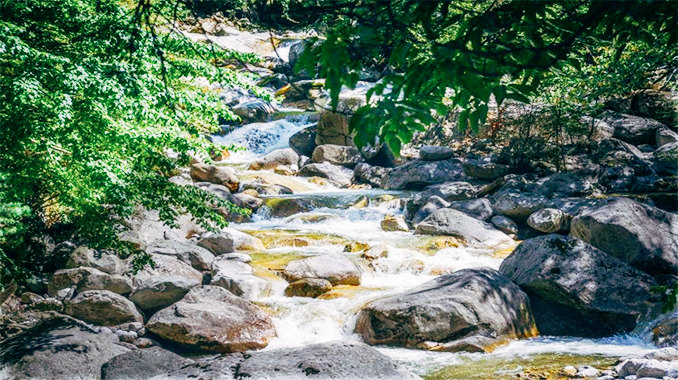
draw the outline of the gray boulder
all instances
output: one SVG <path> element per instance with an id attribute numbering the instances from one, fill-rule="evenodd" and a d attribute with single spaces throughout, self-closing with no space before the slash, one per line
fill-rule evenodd
<path id="1" fill-rule="evenodd" d="M 595 337 L 609 336 L 616 333 L 631 331 L 636 325 L 637 321 L 651 309 L 654 299 L 650 289 L 656 284 L 652 277 L 635 269 L 598 249 L 576 238 L 552 234 L 526 240 L 517 247 L 512 254 L 503 261 L 499 271 L 517 284 L 529 294 L 538 329 L 543 335 L 565 335 Z"/>
<path id="2" fill-rule="evenodd" d="M 233 113 L 241 117 L 244 121 L 251 122 L 259 122 L 267 120 L 276 110 L 267 102 L 260 99 L 254 99 L 256 100 L 247 101 L 234 106 L 232 109 Z"/>
<path id="3" fill-rule="evenodd" d="M 651 274 L 678 274 L 678 215 L 625 198 L 621 198 L 609 204 L 578 216 L 571 221 L 571 234 L 576 237 L 625 262 L 639 269 Z"/>
<path id="4" fill-rule="evenodd" d="M 328 162 L 335 165 L 343 166 L 349 168 L 354 168 L 358 162 L 364 161 L 358 149 L 352 146 L 346 146 L 330 144 L 326 144 L 324 145 L 319 145 L 314 149 L 310 160 L 314 163 L 319 163 Z"/>
<path id="5" fill-rule="evenodd" d="M 442 146 L 422 146 L 419 150 L 419 156 L 421 160 L 428 161 L 436 161 L 447 160 L 453 156 L 454 152 L 450 147 Z"/>
<path id="6" fill-rule="evenodd" d="M 93 290 L 80 293 L 74 298 L 65 302 L 64 312 L 73 317 L 94 324 L 108 326 L 132 322 L 139 322 L 143 323 L 144 319 L 143 315 L 139 312 L 133 303 L 119 294 L 104 290 Z"/>
<path id="7" fill-rule="evenodd" d="M 507 192 L 505 193 L 499 193 L 491 197 L 492 206 L 494 213 L 505 216 L 518 221 L 524 221 L 533 213 L 547 206 L 548 200 L 544 196 L 538 195 L 533 195 L 511 192 Z"/>
<path id="8" fill-rule="evenodd" d="M 104 380 L 145 380 L 154 376 L 159 375 L 177 370 L 194 362 L 194 361 L 180 356 L 172 352 L 156 346 L 151 348 L 137 350 L 124 353 L 113 358 L 101 366 L 101 378 Z"/>
<path id="9" fill-rule="evenodd" d="M 550 208 L 544 208 L 530 215 L 527 220 L 527 224 L 535 230 L 546 233 L 553 233 L 564 229 L 567 225 L 567 217 L 561 210 Z"/>
<path id="10" fill-rule="evenodd" d="M 407 189 L 416 190 L 431 185 L 455 181 L 461 181 L 466 179 L 462 169 L 462 164 L 460 160 L 456 159 L 449 159 L 441 161 L 431 161 L 415 160 L 400 166 L 393 168 L 386 176 L 384 182 L 384 188 L 391 189 Z"/>
<path id="11" fill-rule="evenodd" d="M 659 347 L 678 346 L 678 315 L 674 315 L 667 318 L 664 318 L 655 323 L 652 327 L 652 342 Z"/>
<path id="12" fill-rule="evenodd" d="M 382 187 L 384 179 L 391 169 L 389 168 L 378 166 L 373 166 L 367 163 L 361 162 L 356 165 L 354 171 L 354 176 L 357 181 L 368 184 L 374 187 Z"/>
<path id="13" fill-rule="evenodd" d="M 609 111 L 600 117 L 614 128 L 614 137 L 634 145 L 647 144 L 654 145 L 656 131 L 664 125 L 656 120 Z"/>
<path id="14" fill-rule="evenodd" d="M 654 167 L 657 172 L 663 175 L 671 175 L 673 176 L 678 175 L 678 142 L 674 142 L 663 145 L 652 153 L 652 158 L 654 163 Z"/>
<path id="15" fill-rule="evenodd" d="M 542 195 L 548 198 L 561 197 L 575 197 L 589 195 L 593 193 L 593 185 L 589 179 L 577 174 L 567 173 L 557 173 L 537 180 L 534 184 L 527 185 L 524 191 Z"/>
<path id="16" fill-rule="evenodd" d="M 238 251 L 253 250 L 257 251 L 265 249 L 264 245 L 258 238 L 243 232 L 230 228 L 224 228 L 219 233 L 207 234 L 198 241 L 198 245 L 208 250 L 216 255 L 221 255 Z"/>
<path id="17" fill-rule="evenodd" d="M 101 366 L 112 358 L 129 351 L 129 349 L 117 344 L 117 337 L 112 333 L 98 333 L 90 327 L 83 323 L 67 317 L 55 317 L 41 322 L 29 329 L 2 342 L 0 346 L 0 367 L 4 367 L 3 372 L 3 377 L 18 379 L 67 379 L 82 380 L 99 379 L 101 375 Z"/>
<path id="18" fill-rule="evenodd" d="M 411 347 L 423 347 L 441 350 L 453 350 L 463 347 L 458 341 L 468 338 L 475 337 L 489 338 L 486 342 L 494 342 L 498 339 L 512 339 L 532 336 L 536 334 L 535 324 L 530 309 L 528 297 L 520 288 L 496 271 L 488 268 L 461 270 L 429 281 L 402 294 L 371 302 L 360 311 L 356 325 L 356 331 L 368 344 L 381 344 Z"/>
<path id="19" fill-rule="evenodd" d="M 306 278 L 315 278 L 326 279 L 333 285 L 360 285 L 361 269 L 347 257 L 340 254 L 327 254 L 323 255 L 315 256 L 304 259 L 291 261 L 284 269 L 283 274 L 286 279 L 291 282 L 297 281 Z"/>
<path id="20" fill-rule="evenodd" d="M 328 162 L 322 163 L 312 163 L 304 165 L 299 171 L 299 175 L 308 177 L 315 176 L 328 179 L 340 186 L 347 187 L 352 183 L 353 175 L 353 170 L 347 168 L 342 166 L 332 164 Z"/>
<path id="21" fill-rule="evenodd" d="M 153 378 L 153 380 L 168 379 L 187 380 L 197 378 L 224 379 L 240 379 L 247 378 L 256 379 L 285 380 L 308 378 L 323 380 L 336 379 L 375 380 L 397 380 L 420 379 L 415 375 L 401 367 L 375 349 L 362 343 L 329 342 L 305 346 L 262 351 L 249 352 L 245 355 L 241 354 L 226 355 L 215 359 L 207 359 L 170 373 Z"/>
<path id="22" fill-rule="evenodd" d="M 668 128 L 658 128 L 656 134 L 656 146 L 660 147 L 667 144 L 678 142 L 678 133 Z"/>
<path id="23" fill-rule="evenodd" d="M 488 160 L 469 160 L 462 165 L 465 174 L 471 177 L 488 180 L 492 180 L 505 176 L 509 171 L 509 167 L 506 165 L 495 163 Z"/>
<path id="24" fill-rule="evenodd" d="M 210 264 L 216 258 L 211 252 L 204 248 L 190 243 L 162 239 L 152 242 L 147 248 L 147 253 L 154 255 L 163 255 L 170 256 L 190 265 L 195 269 L 199 271 L 206 271 L 210 269 Z"/>
<path id="25" fill-rule="evenodd" d="M 249 170 L 260 170 L 273 169 L 280 165 L 297 165 L 299 161 L 299 154 L 290 148 L 284 148 L 275 150 L 257 159 L 249 165 Z"/>
<path id="26" fill-rule="evenodd" d="M 147 323 L 146 329 L 162 338 L 190 348 L 216 352 L 237 352 L 265 347 L 270 339 L 276 335 L 274 326 L 268 314 L 252 303 L 234 295 L 226 289 L 213 286 L 203 286 L 192 289 L 181 301 L 157 312 Z"/>
<path id="27" fill-rule="evenodd" d="M 84 246 L 80 246 L 71 253 L 66 264 L 66 268 L 91 267 L 110 274 L 120 274 L 126 271 L 127 267 L 121 259 L 115 254 L 103 251 L 97 251 Z"/>
<path id="28" fill-rule="evenodd" d="M 179 300 L 192 288 L 201 284 L 204 275 L 189 265 L 170 256 L 160 255 L 153 255 L 152 258 L 155 263 L 155 268 L 146 268 L 138 273 L 134 278 L 135 284 L 135 288 L 129 297 L 137 306 L 143 310 L 154 310 L 159 308 L 163 308 Z"/>
<path id="29" fill-rule="evenodd" d="M 212 263 L 211 280 L 210 285 L 219 286 L 228 290 L 234 294 L 242 297 L 246 299 L 255 299 L 269 294 L 271 288 L 269 283 L 265 280 L 254 275 L 250 265 L 241 261 L 232 260 L 227 257 L 219 257 Z"/>
<path id="30" fill-rule="evenodd" d="M 463 212 L 480 220 L 486 221 L 492 217 L 493 213 L 490 201 L 486 198 L 481 198 L 477 199 L 471 199 L 463 201 L 455 201 L 450 203 L 449 208 L 451 208 Z"/>
<path id="31" fill-rule="evenodd" d="M 492 225 L 477 219 L 457 210 L 451 209 L 440 209 L 434 212 L 420 223 L 416 227 L 415 234 L 432 235 L 442 235 L 453 236 L 462 239 L 468 244 L 473 245 L 494 246 L 506 243 L 512 243 L 513 241 L 509 236 L 498 230 Z"/>
<path id="32" fill-rule="evenodd" d="M 201 163 L 196 163 L 190 166 L 190 176 L 195 181 L 209 182 L 215 184 L 223 185 L 232 192 L 237 192 L 239 185 L 239 180 L 235 174 L 234 169 L 226 166 L 218 166 Z"/>
<path id="33" fill-rule="evenodd" d="M 95 270 L 85 276 L 82 280 L 77 283 L 76 289 L 78 293 L 90 290 L 107 290 L 121 295 L 129 294 L 133 289 L 133 282 L 129 277 L 118 275 L 112 275 Z"/>
<path id="34" fill-rule="evenodd" d="M 315 142 L 316 136 L 316 127 L 312 126 L 304 129 L 298 132 L 291 136 L 289 140 L 289 144 L 290 148 L 294 150 L 299 156 L 311 156 L 316 146 L 317 146 Z"/>
<path id="35" fill-rule="evenodd" d="M 451 204 L 438 196 L 434 195 L 429 197 L 427 201 L 423 206 L 418 209 L 412 218 L 412 223 L 415 225 L 419 223 L 425 219 L 434 212 L 439 209 L 444 208 L 448 208 Z"/>

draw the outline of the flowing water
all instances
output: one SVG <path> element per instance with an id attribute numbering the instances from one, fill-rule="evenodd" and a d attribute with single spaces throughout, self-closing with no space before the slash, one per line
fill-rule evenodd
<path id="1" fill-rule="evenodd" d="M 237 167 L 242 178 L 260 177 L 271 183 L 279 183 L 294 189 L 294 195 L 267 197 L 266 204 L 273 204 L 281 197 L 299 197 L 308 200 L 315 207 L 312 211 L 279 218 L 270 217 L 268 207 L 262 207 L 249 222 L 231 226 L 258 236 L 266 244 L 266 251 L 252 253 L 255 273 L 272 283 L 272 294 L 254 301 L 272 314 L 278 333 L 266 349 L 297 346 L 330 341 L 361 341 L 353 331 L 357 312 L 368 302 L 412 288 L 437 276 L 465 268 L 486 267 L 497 268 L 514 247 L 497 247 L 490 249 L 466 248 L 452 238 L 419 236 L 409 232 L 386 232 L 381 230 L 380 222 L 385 215 L 397 215 L 403 212 L 400 199 L 410 196 L 407 192 L 392 192 L 380 190 L 355 190 L 341 189 L 300 177 L 279 176 L 271 171 L 246 171 L 243 164 L 275 149 L 286 147 L 289 137 L 306 126 L 305 119 L 298 119 L 246 125 L 226 136 L 216 138 L 219 143 L 245 145 L 249 150 L 233 154 L 225 164 Z M 642 334 L 597 339 L 541 337 L 510 342 L 489 354 L 450 353 L 387 347 L 377 347 L 381 352 L 408 367 L 419 375 L 435 378 L 469 378 L 474 362 L 485 368 L 493 368 L 494 373 L 519 370 L 532 362 L 544 361 L 562 366 L 584 360 L 581 364 L 612 363 L 603 359 L 643 353 L 654 348 Z M 286 282 L 276 274 L 289 261 L 302 257 L 338 253 L 352 256 L 364 269 L 361 286 L 339 286 L 316 299 L 284 296 Z M 344 252 L 346 245 L 352 243 L 374 244 L 385 243 L 388 247 L 388 256 L 369 262 L 360 258 L 360 252 Z"/>

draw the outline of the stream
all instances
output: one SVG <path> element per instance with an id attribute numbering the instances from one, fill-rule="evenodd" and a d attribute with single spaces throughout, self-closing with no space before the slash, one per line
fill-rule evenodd
<path id="1" fill-rule="evenodd" d="M 278 336 L 271 341 L 266 350 L 333 341 L 360 342 L 360 337 L 354 333 L 356 315 L 363 305 L 371 301 L 407 290 L 443 274 L 466 268 L 490 267 L 496 270 L 514 246 L 498 250 L 469 248 L 458 245 L 452 238 L 415 235 L 411 232 L 384 232 L 379 225 L 384 216 L 403 214 L 400 198 L 406 198 L 413 193 L 367 189 L 354 190 L 338 188 L 302 177 L 277 175 L 271 170 L 247 171 L 247 163 L 275 149 L 287 147 L 290 136 L 309 125 L 308 120 L 302 117 L 291 117 L 270 122 L 245 125 L 225 136 L 214 136 L 215 143 L 242 145 L 248 150 L 235 152 L 222 164 L 235 167 L 241 179 L 260 178 L 292 188 L 295 194 L 280 196 L 264 196 L 265 203 L 247 223 L 232 223 L 231 227 L 255 235 L 263 241 L 267 250 L 252 253 L 254 273 L 272 284 L 272 294 L 254 301 L 272 314 Z M 474 362 L 484 368 L 495 368 L 496 372 L 510 374 L 524 369 L 539 360 L 561 367 L 568 365 L 605 363 L 609 366 L 617 357 L 642 354 L 654 349 L 642 327 L 632 334 L 593 339 L 542 336 L 530 339 L 512 341 L 489 354 L 452 353 L 388 347 L 376 347 L 379 351 L 421 376 L 435 378 L 472 378 Z M 340 253 L 351 256 L 363 269 L 361 286 L 338 286 L 317 298 L 287 297 L 283 294 L 288 283 L 276 274 L 287 262 L 303 257 Z M 271 217 L 267 206 L 286 196 L 311 200 L 314 207 L 312 211 L 279 218 Z M 370 262 L 360 257 L 360 252 L 345 252 L 345 245 L 354 242 L 371 245 L 385 243 L 388 247 L 388 255 Z"/>

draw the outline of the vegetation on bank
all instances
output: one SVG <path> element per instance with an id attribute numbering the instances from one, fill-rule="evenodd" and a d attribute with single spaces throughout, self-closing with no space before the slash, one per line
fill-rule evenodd
<path id="1" fill-rule="evenodd" d="M 311 0 L 11 0 L 0 3 L 0 266 L 0 282 L 40 269 L 45 260 L 31 246 L 43 234 L 73 236 L 92 246 L 114 248 L 127 255 L 132 248 L 116 239 L 127 219 L 140 207 L 159 211 L 161 218 L 171 225 L 179 213 L 188 212 L 209 229 L 227 223 L 213 206 L 232 208 L 230 204 L 195 187 L 178 185 L 167 180 L 196 155 L 207 157 L 217 149 L 202 136 L 234 116 L 213 91 L 194 79 L 204 76 L 208 81 L 247 87 L 239 72 L 225 67 L 230 63 L 254 62 L 256 58 L 189 41 L 167 26 L 192 12 L 221 12 L 233 17 L 246 17 L 263 28 L 317 28 L 322 36 L 310 41 L 296 69 L 323 76 L 336 106 L 341 86 L 354 86 L 364 71 L 376 72 L 382 79 L 370 92 L 375 102 L 359 109 L 350 124 L 359 146 L 384 141 L 396 152 L 417 133 L 450 117 L 463 129 L 477 130 L 487 121 L 492 103 L 539 101 L 541 117 L 527 129 L 506 129 L 524 139 L 539 130 L 559 144 L 567 133 L 585 134 L 580 117 L 597 113 L 605 100 L 652 86 L 675 86 L 678 69 L 676 2 L 652 0 L 622 1 L 583 0 L 554 2 L 369 0 L 365 1 Z M 502 127 L 497 115 L 492 115 L 496 128 Z"/>

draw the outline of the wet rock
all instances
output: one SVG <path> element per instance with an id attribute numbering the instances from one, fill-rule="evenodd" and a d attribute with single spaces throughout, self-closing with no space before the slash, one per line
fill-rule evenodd
<path id="1" fill-rule="evenodd" d="M 246 233 L 230 228 L 225 228 L 218 233 L 207 235 L 199 240 L 198 245 L 207 249 L 216 255 L 220 255 L 237 251 L 264 250 L 265 248 L 260 239 Z"/>
<path id="2" fill-rule="evenodd" d="M 652 327 L 652 341 L 659 347 L 678 346 L 678 315 L 676 315 L 661 320 Z"/>
<path id="3" fill-rule="evenodd" d="M 264 156 L 257 159 L 249 165 L 249 170 L 260 170 L 273 169 L 280 165 L 297 165 L 299 161 L 299 154 L 290 148 L 286 148 L 282 149 L 279 149 L 272 151 Z"/>
<path id="4" fill-rule="evenodd" d="M 323 255 L 315 256 L 304 259 L 291 261 L 284 269 L 283 274 L 286 279 L 291 282 L 306 278 L 317 278 L 329 280 L 332 285 L 360 285 L 361 269 L 347 257 L 339 254 L 327 254 Z"/>
<path id="5" fill-rule="evenodd" d="M 600 118 L 609 124 L 614 128 L 614 137 L 621 140 L 635 145 L 646 144 L 655 144 L 655 134 L 658 129 L 665 125 L 655 120 L 636 116 L 627 115 L 610 111 L 608 111 Z"/>
<path id="6" fill-rule="evenodd" d="M 495 163 L 488 160 L 469 160 L 462 165 L 465 174 L 471 177 L 482 179 L 491 180 L 502 177 L 509 173 L 509 167 L 506 165 Z"/>
<path id="7" fill-rule="evenodd" d="M 144 318 L 132 302 L 120 295 L 106 290 L 92 290 L 80 293 L 73 299 L 65 303 L 64 312 L 73 317 L 88 322 L 99 325 L 108 326 L 117 325 L 130 322 L 143 322 Z"/>
<path id="8" fill-rule="evenodd" d="M 674 143 L 669 143 L 662 146 L 652 153 L 652 158 L 654 163 L 654 167 L 657 172 L 663 175 L 678 175 L 678 142 L 672 142 Z"/>
<path id="9" fill-rule="evenodd" d="M 389 168 L 378 166 L 373 166 L 369 164 L 361 162 L 356 165 L 354 171 L 354 176 L 356 180 L 362 183 L 366 183 L 372 186 L 377 187 L 382 187 L 385 176 L 389 173 Z"/>
<path id="10" fill-rule="evenodd" d="M 670 348 L 665 348 L 646 354 L 639 358 L 635 358 L 627 359 L 618 364 L 615 369 L 620 378 L 627 378 L 631 377 L 641 379 L 660 379 L 673 378 L 678 376 L 678 350 L 672 347 Z"/>
<path id="11" fill-rule="evenodd" d="M 493 212 L 490 201 L 486 198 L 481 198 L 477 199 L 473 199 L 462 201 L 455 201 L 450 203 L 449 208 L 451 208 L 465 213 L 477 219 L 485 221 L 492 217 Z"/>
<path id="12" fill-rule="evenodd" d="M 434 212 L 439 209 L 449 207 L 450 203 L 438 196 L 434 195 L 429 197 L 426 203 L 422 207 L 417 210 L 412 219 L 412 223 L 415 225 L 419 223 L 425 219 Z"/>
<path id="13" fill-rule="evenodd" d="M 301 198 L 282 198 L 278 199 L 272 200 L 267 205 L 270 209 L 270 217 L 287 217 L 296 214 L 312 211 L 314 207 L 313 203 L 309 199 Z"/>
<path id="14" fill-rule="evenodd" d="M 298 132 L 291 136 L 289 140 L 289 144 L 290 148 L 294 150 L 298 155 L 302 156 L 311 156 L 316 146 L 317 146 L 315 142 L 316 136 L 316 126 L 312 126 L 304 129 Z"/>
<path id="15" fill-rule="evenodd" d="M 222 185 L 229 189 L 232 192 L 237 192 L 239 185 L 239 181 L 232 168 L 224 166 L 217 166 L 201 163 L 191 164 L 190 173 L 191 178 L 195 181 L 202 181 Z"/>
<path id="16" fill-rule="evenodd" d="M 243 299 L 220 287 L 210 286 L 202 286 L 193 289 L 180 301 L 156 313 L 146 325 L 146 329 L 162 338 L 193 349 L 226 353 L 264 348 L 270 339 L 276 335 L 275 328 L 269 316 L 255 305 Z"/>
<path id="17" fill-rule="evenodd" d="M 478 336 L 496 339 L 510 339 L 535 335 L 536 331 L 527 295 L 505 277 L 490 268 L 462 270 L 436 278 L 402 294 L 371 302 L 360 311 L 355 329 L 368 344 L 381 344 L 416 347 L 425 342 L 445 344 L 469 337 Z"/>
<path id="18" fill-rule="evenodd" d="M 328 179 L 340 186 L 345 187 L 349 186 L 352 182 L 353 176 L 353 170 L 347 168 L 342 166 L 332 164 L 328 162 L 322 163 L 313 163 L 304 165 L 300 170 L 299 175 L 308 177 L 315 176 Z"/>
<path id="19" fill-rule="evenodd" d="M 275 167 L 274 172 L 275 173 L 280 175 L 291 176 L 295 175 L 298 171 L 298 166 L 296 165 L 290 165 L 292 166 L 284 165 L 279 165 Z"/>
<path id="20" fill-rule="evenodd" d="M 192 288 L 201 284 L 203 276 L 201 273 L 189 265 L 170 256 L 160 255 L 153 255 L 152 258 L 155 263 L 155 268 L 148 267 L 139 272 L 134 278 L 135 284 L 135 288 L 129 297 L 137 306 L 143 310 L 154 310 L 159 308 L 163 308 L 179 300 Z"/>
<path id="21" fill-rule="evenodd" d="M 290 283 L 288 287 L 285 290 L 285 295 L 289 297 L 297 296 L 300 297 L 309 297 L 314 298 L 331 290 L 333 285 L 328 280 L 315 278 L 306 278 Z"/>
<path id="22" fill-rule="evenodd" d="M 361 254 L 361 257 L 369 261 L 376 260 L 380 258 L 387 257 L 389 253 L 388 245 L 384 243 L 377 243 L 372 245 Z"/>
<path id="23" fill-rule="evenodd" d="M 161 255 L 170 256 L 190 265 L 195 269 L 199 271 L 206 271 L 210 269 L 210 264 L 216 257 L 208 250 L 195 244 L 170 240 L 156 240 L 148 246 L 147 253 L 154 255 Z"/>
<path id="24" fill-rule="evenodd" d="M 656 134 L 656 146 L 660 147 L 667 144 L 678 142 L 678 133 L 668 128 L 658 128 Z"/>
<path id="25" fill-rule="evenodd" d="M 513 241 L 509 236 L 498 230 L 492 225 L 472 217 L 462 212 L 451 209 L 440 209 L 434 212 L 420 223 L 416 227 L 415 234 L 434 235 L 442 235 L 453 236 L 462 239 L 472 245 L 480 245 L 493 246 L 505 243 L 512 243 Z"/>
<path id="26" fill-rule="evenodd" d="M 220 259 L 237 261 L 245 263 L 250 263 L 252 260 L 251 256 L 248 255 L 243 253 L 229 253 L 222 255 L 219 257 Z"/>
<path id="27" fill-rule="evenodd" d="M 159 347 L 151 347 L 151 348 L 132 351 L 119 355 L 104 363 L 101 369 L 101 378 L 104 380 L 144 380 L 154 376 L 174 371 L 179 369 L 194 362 L 193 360 L 184 358 L 172 352 Z"/>
<path id="28" fill-rule="evenodd" d="M 571 221 L 571 234 L 639 269 L 651 274 L 678 274 L 678 216 L 660 209 L 636 202 L 626 198 L 621 198 L 609 204 L 587 213 L 578 216 Z"/>
<path id="29" fill-rule="evenodd" d="M 270 284 L 265 280 L 253 275 L 252 267 L 248 264 L 240 261 L 231 260 L 222 256 L 212 263 L 212 277 L 210 285 L 218 286 L 228 290 L 237 296 L 240 296 L 246 299 L 255 299 L 270 294 Z"/>
<path id="30" fill-rule="evenodd" d="M 550 208 L 544 208 L 530 215 L 527 220 L 527 224 L 535 230 L 546 233 L 551 233 L 559 231 L 565 228 L 567 223 L 566 216 L 561 210 Z"/>
<path id="31" fill-rule="evenodd" d="M 446 160 L 452 157 L 454 153 L 452 149 L 446 146 L 422 146 L 419 150 L 419 156 L 421 160 L 428 161 L 437 161 Z"/>
<path id="32" fill-rule="evenodd" d="M 240 207 L 252 210 L 256 210 L 263 205 L 264 201 L 261 198 L 244 193 L 237 193 L 235 194 L 231 194 L 228 198 L 229 201 Z"/>
<path id="33" fill-rule="evenodd" d="M 533 195 L 518 193 L 506 192 L 508 193 L 498 193 L 491 197 L 492 206 L 494 213 L 505 216 L 518 221 L 524 221 L 533 213 L 547 206 L 548 201 L 545 197 L 538 195 Z"/>
<path id="34" fill-rule="evenodd" d="M 501 231 L 507 234 L 517 234 L 519 230 L 518 226 L 515 222 L 508 218 L 500 215 L 496 215 L 491 218 L 491 223 Z"/>
<path id="35" fill-rule="evenodd" d="M 529 294 L 533 312 L 540 332 L 545 335 L 566 335 L 592 337 L 599 337 L 632 330 L 640 317 L 644 315 L 652 306 L 654 299 L 650 290 L 656 283 L 651 277 L 629 266 L 621 261 L 578 239 L 552 234 L 524 240 L 501 265 L 500 272 L 516 283 Z"/>
<path id="36" fill-rule="evenodd" d="M 29 329 L 3 342 L 0 346 L 0 367 L 5 367 L 2 374 L 8 378 L 63 379 L 75 379 L 80 380 L 100 378 L 102 365 L 113 357 L 125 353 L 128 349 L 115 343 L 115 335 L 110 333 L 106 334 L 97 333 L 83 323 L 67 317 L 56 317 L 41 322 Z"/>
<path id="37" fill-rule="evenodd" d="M 330 144 L 323 145 L 318 145 L 314 150 L 311 157 L 311 162 L 318 163 L 328 162 L 335 165 L 342 166 L 353 169 L 357 164 L 363 160 L 361 155 L 357 148 L 350 146 L 346 146 Z"/>
<path id="38" fill-rule="evenodd" d="M 409 229 L 406 222 L 405 222 L 404 218 L 398 216 L 386 215 L 381 222 L 381 229 L 384 231 L 408 231 Z"/>
<path id="39" fill-rule="evenodd" d="M 248 122 L 259 122 L 266 121 L 276 110 L 266 101 L 259 99 L 254 99 L 256 100 L 247 101 L 234 106 L 232 109 L 233 113 L 239 116 L 244 120 Z"/>
<path id="40" fill-rule="evenodd" d="M 66 266 L 68 268 L 89 267 L 94 268 L 106 273 L 113 274 L 120 274 L 126 271 L 127 267 L 119 257 L 115 254 L 102 251 L 96 251 L 84 246 L 80 246 L 72 252 L 67 261 Z"/>
<path id="41" fill-rule="evenodd" d="M 423 191 L 415 195 L 413 198 L 414 204 L 421 205 L 426 204 L 431 197 L 436 195 L 447 202 L 467 200 L 473 198 L 476 191 L 476 188 L 471 184 L 467 182 L 448 182 L 446 183 L 438 184 L 426 187 Z"/>
<path id="42" fill-rule="evenodd" d="M 383 187 L 389 189 L 405 189 L 418 190 L 430 185 L 463 180 L 466 178 L 463 172 L 461 161 L 457 159 L 450 159 L 441 161 L 431 161 L 415 160 L 400 166 L 394 168 L 385 176 Z"/>

